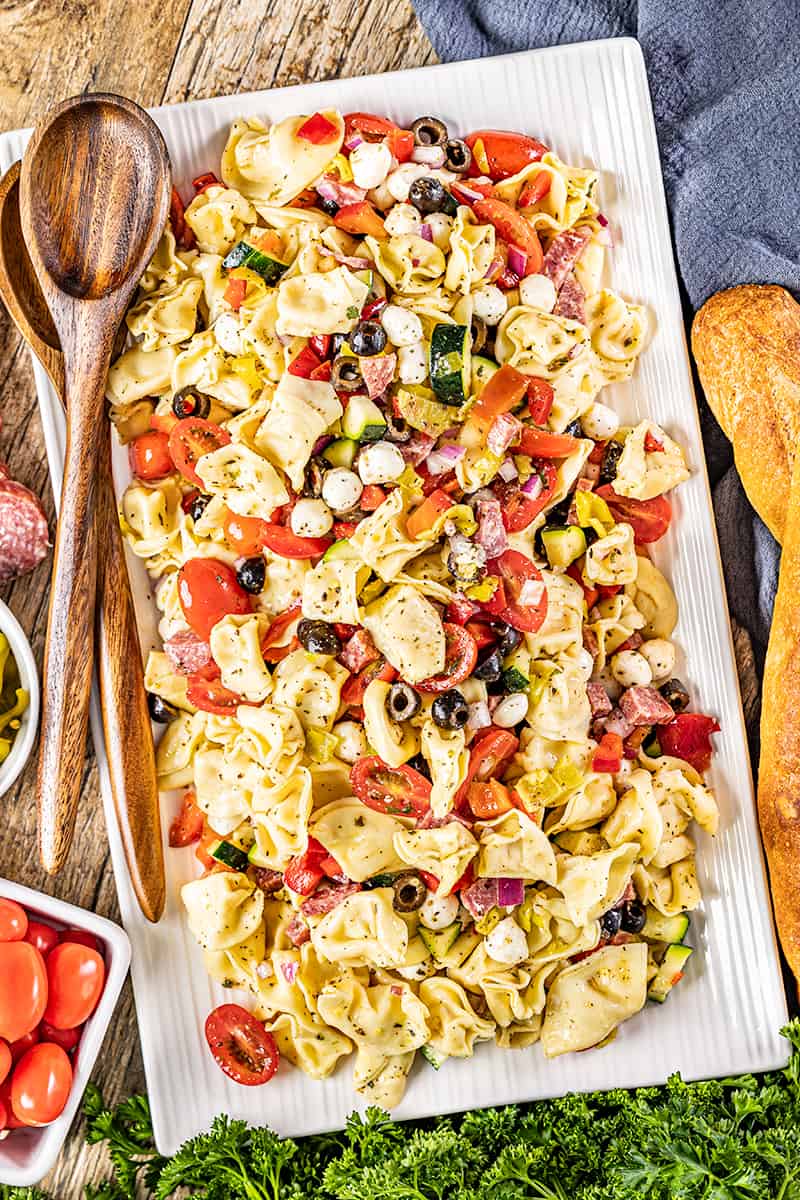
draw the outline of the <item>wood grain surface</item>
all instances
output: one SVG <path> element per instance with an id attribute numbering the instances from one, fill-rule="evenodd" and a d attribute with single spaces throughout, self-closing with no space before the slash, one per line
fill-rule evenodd
<path id="1" fill-rule="evenodd" d="M 410 0 L 142 0 L 134 6 L 119 0 L 5 0 L 0 5 L 0 128 L 33 126 L 48 106 L 85 90 L 119 92 L 146 106 L 329 78 L 353 76 L 433 63 L 436 57 L 415 16 Z M 100 800 L 96 762 L 90 752 L 85 764 L 73 851 L 62 874 L 51 880 L 39 865 L 36 849 L 35 764 L 31 762 L 13 790 L 0 800 L 0 874 L 118 919 L 118 909 Z M 8 461 L 13 475 L 41 494 L 54 530 L 52 497 L 29 357 L 4 309 L 0 305 L 0 458 Z M 110 1103 L 145 1087 L 131 991 L 126 985 L 93 1077 Z M 77 1119 L 58 1165 L 42 1185 L 62 1200 L 80 1200 L 85 1183 L 99 1183 L 109 1175 L 105 1150 L 84 1145 L 82 1122 Z M 47 614 L 50 561 L 46 560 L 35 572 L 11 585 L 2 595 L 27 630 L 41 666 Z"/>

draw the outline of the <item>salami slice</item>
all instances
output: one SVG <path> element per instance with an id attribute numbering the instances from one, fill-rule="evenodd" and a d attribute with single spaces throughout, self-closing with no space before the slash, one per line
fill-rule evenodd
<path id="1" fill-rule="evenodd" d="M 637 685 L 626 690 L 620 698 L 619 707 L 624 716 L 632 727 L 670 723 L 674 718 L 675 714 L 672 708 L 656 689 L 646 686 Z"/>
<path id="2" fill-rule="evenodd" d="M 201 670 L 211 662 L 212 656 L 209 644 L 200 638 L 193 631 L 185 630 L 173 634 L 164 644 L 164 650 L 167 655 L 174 670 L 179 674 L 189 676 Z"/>
<path id="3" fill-rule="evenodd" d="M 310 931 L 308 925 L 300 914 L 296 913 L 289 922 L 286 928 L 286 935 L 296 948 L 306 943 L 310 938 Z"/>
<path id="4" fill-rule="evenodd" d="M 317 887 L 314 893 L 300 905 L 304 915 L 324 915 L 330 912 L 349 896 L 362 890 L 360 883 L 349 882 L 338 884 L 323 884 Z"/>
<path id="5" fill-rule="evenodd" d="M 585 294 L 584 289 L 574 275 L 570 274 L 565 280 L 558 293 L 557 301 L 553 311 L 555 315 L 574 320 L 586 324 Z"/>
<path id="6" fill-rule="evenodd" d="M 32 570 L 44 559 L 50 547 L 47 520 L 40 500 L 29 488 L 7 477 L 7 468 L 3 465 L 3 473 L 0 479 L 0 584 L 6 584 L 16 577 Z"/>
<path id="7" fill-rule="evenodd" d="M 393 378 L 396 364 L 396 354 L 392 353 L 384 355 L 360 358 L 360 367 L 362 376 L 367 387 L 369 397 L 373 399 L 383 394 Z"/>
<path id="8" fill-rule="evenodd" d="M 591 708 L 592 719 L 595 719 L 609 715 L 613 711 L 613 706 L 609 697 L 605 689 L 602 684 L 589 682 L 587 685 L 587 693 Z"/>
<path id="9" fill-rule="evenodd" d="M 580 257 L 591 235 L 591 231 L 585 225 L 578 228 L 566 230 L 558 235 L 549 246 L 543 260 L 542 273 L 550 278 L 558 293 L 561 288 Z"/>

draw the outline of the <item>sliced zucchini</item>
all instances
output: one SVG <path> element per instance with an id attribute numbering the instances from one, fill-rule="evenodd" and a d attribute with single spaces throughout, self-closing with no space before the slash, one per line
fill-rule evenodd
<path id="1" fill-rule="evenodd" d="M 461 932 L 461 924 L 456 921 L 443 930 L 436 932 L 421 926 L 419 930 L 419 937 L 433 956 L 439 961 L 453 947 Z"/>
<path id="2" fill-rule="evenodd" d="M 289 265 L 273 258 L 245 241 L 239 241 L 231 250 L 223 260 L 222 266 L 228 270 L 240 267 L 246 267 L 259 275 L 266 283 L 272 285 L 278 281 Z"/>
<path id="3" fill-rule="evenodd" d="M 586 552 L 587 545 L 584 531 L 579 526 L 569 525 L 570 526 L 544 528 L 541 533 L 542 541 L 550 566 L 554 568 L 565 568 Z"/>
<path id="4" fill-rule="evenodd" d="M 689 927 L 690 921 L 688 914 L 682 914 L 672 917 L 665 916 L 649 905 L 646 910 L 646 920 L 641 932 L 643 937 L 652 940 L 676 944 L 683 942 Z"/>
<path id="5" fill-rule="evenodd" d="M 358 442 L 366 442 L 379 440 L 386 433 L 387 425 L 384 415 L 374 402 L 365 395 L 355 395 L 350 400 L 342 419 L 342 429 L 347 438 L 353 439 Z"/>
<path id="6" fill-rule="evenodd" d="M 238 871 L 246 871 L 250 861 L 247 853 L 234 844 L 224 839 L 220 839 L 208 847 L 208 852 L 212 858 L 226 866 Z"/>
<path id="7" fill-rule="evenodd" d="M 498 371 L 499 367 L 497 363 L 485 357 L 474 355 L 471 361 L 471 389 L 473 396 L 479 396 L 489 379 Z"/>
<path id="8" fill-rule="evenodd" d="M 514 666 L 503 669 L 500 682 L 504 691 L 509 692 L 522 692 L 527 691 L 530 685 L 529 679 L 520 671 Z"/>
<path id="9" fill-rule="evenodd" d="M 469 327 L 465 325 L 440 323 L 435 325 L 431 336 L 429 370 L 431 384 L 440 402 L 452 406 L 460 406 L 468 397 L 472 378 L 471 359 L 471 336 Z"/>
<path id="10" fill-rule="evenodd" d="M 448 1056 L 435 1051 L 429 1044 L 425 1044 L 420 1049 L 423 1056 L 434 1069 L 438 1071 Z"/>
<path id="11" fill-rule="evenodd" d="M 359 445 L 355 440 L 348 438 L 339 438 L 327 446 L 322 452 L 322 457 L 333 467 L 338 468 L 351 469 Z"/>
<path id="12" fill-rule="evenodd" d="M 348 539 L 339 539 L 330 545 L 323 555 L 323 561 L 338 560 L 349 560 L 357 558 L 358 556 L 355 550 L 351 549 L 350 543 Z"/>
<path id="13" fill-rule="evenodd" d="M 461 934 L 442 958 L 437 961 L 442 968 L 456 968 L 461 966 L 469 957 L 481 941 L 481 937 L 472 930 L 468 930 Z"/>
<path id="14" fill-rule="evenodd" d="M 393 874 L 379 874 L 364 882 L 363 887 L 368 890 L 380 888 L 392 887 L 396 876 Z"/>
<path id="15" fill-rule="evenodd" d="M 667 998 L 672 989 L 682 977 L 684 968 L 693 951 L 691 947 L 681 944 L 669 946 L 657 973 L 651 982 L 648 992 L 648 999 L 662 1004 Z"/>

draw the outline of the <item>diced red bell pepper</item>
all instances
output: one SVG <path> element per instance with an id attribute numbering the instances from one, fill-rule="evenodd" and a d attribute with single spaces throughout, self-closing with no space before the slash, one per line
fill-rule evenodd
<path id="1" fill-rule="evenodd" d="M 199 194 L 212 186 L 219 186 L 220 182 L 213 172 L 207 172 L 193 179 L 192 183 L 196 194 Z"/>
<path id="2" fill-rule="evenodd" d="M 328 382 L 331 381 L 333 364 L 331 360 L 325 360 L 311 372 L 310 379 L 316 381 Z"/>
<path id="3" fill-rule="evenodd" d="M 323 334 L 321 335 L 314 335 L 309 338 L 309 346 L 320 360 L 326 359 L 329 354 L 332 339 L 330 334 Z"/>
<path id="4" fill-rule="evenodd" d="M 311 378 L 313 371 L 317 369 L 321 364 L 321 360 L 310 345 L 306 345 L 291 362 L 288 368 L 288 373 L 298 377 L 307 379 Z"/>
<path id="5" fill-rule="evenodd" d="M 463 596 L 458 596 L 456 599 L 450 602 L 447 608 L 445 618 L 447 622 L 464 625 L 473 617 L 477 615 L 480 611 L 480 606 L 475 602 Z"/>
<path id="6" fill-rule="evenodd" d="M 621 769 L 623 754 L 623 740 L 620 735 L 612 732 L 605 732 L 598 745 L 592 759 L 592 769 L 596 772 L 603 772 L 616 773 Z"/>
<path id="7" fill-rule="evenodd" d="M 338 130 L 336 125 L 322 113 L 316 111 L 297 129 L 296 137 L 315 145 L 323 145 L 338 139 Z"/>
<path id="8" fill-rule="evenodd" d="M 247 288 L 247 279 L 232 277 L 228 279 L 223 298 L 230 306 L 234 311 L 238 311 L 246 296 Z"/>
<path id="9" fill-rule="evenodd" d="M 528 409 L 532 420 L 536 426 L 544 426 L 551 412 L 554 400 L 554 390 L 547 380 L 536 377 L 531 377 L 528 383 L 527 392 Z"/>
<path id="10" fill-rule="evenodd" d="M 680 713 L 668 724 L 658 727 L 658 741 L 663 753 L 688 761 L 698 772 L 705 772 L 711 764 L 712 748 L 710 735 L 720 731 L 720 726 L 714 718 L 704 714 L 694 713 Z"/>
<path id="11" fill-rule="evenodd" d="M 355 203 L 342 206 L 334 216 L 333 222 L 336 227 L 355 235 L 368 235 L 378 238 L 387 238 L 384 222 L 374 207 L 367 200 Z"/>
<path id="12" fill-rule="evenodd" d="M 644 448 L 645 453 L 664 452 L 664 444 L 648 430 L 645 436 L 643 449 Z"/>
<path id="13" fill-rule="evenodd" d="M 549 193 L 551 186 L 551 178 L 548 172 L 540 171 L 534 178 L 526 181 L 521 190 L 517 202 L 517 207 L 523 209 L 535 206 Z"/>

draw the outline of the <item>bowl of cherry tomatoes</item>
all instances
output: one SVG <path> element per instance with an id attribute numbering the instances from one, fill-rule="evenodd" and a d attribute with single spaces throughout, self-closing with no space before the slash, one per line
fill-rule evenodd
<path id="1" fill-rule="evenodd" d="M 121 928 L 98 915 L 0 878 L 0 1183 L 23 1187 L 37 1184 L 55 1163 L 88 1082 L 128 970 L 131 952 L 129 940 Z"/>

